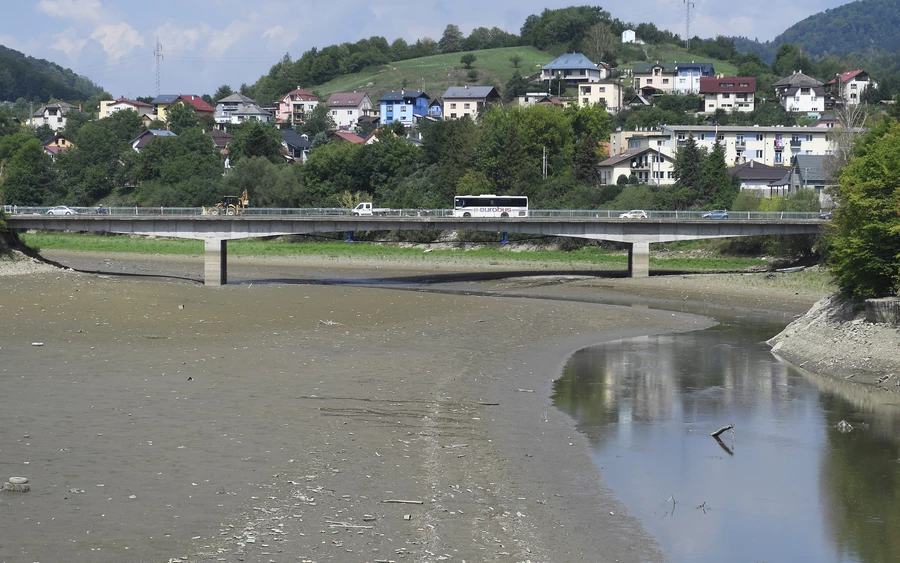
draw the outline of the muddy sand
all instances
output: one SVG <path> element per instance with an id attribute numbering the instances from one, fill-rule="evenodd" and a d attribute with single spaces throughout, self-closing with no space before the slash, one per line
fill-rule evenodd
<path id="1" fill-rule="evenodd" d="M 641 307 L 652 299 L 775 312 L 786 320 L 808 309 L 821 295 L 736 284 L 699 276 L 629 280 L 548 273 L 480 281 L 445 268 L 443 283 L 397 290 L 384 280 L 436 274 L 388 266 L 231 259 L 231 279 L 244 282 L 213 289 L 182 279 L 35 270 L 0 276 L 0 311 L 7 324 L 1 336 L 0 477 L 28 476 L 30 493 L 0 493 L 0 562 L 12 563 L 41 561 L 484 562 L 665 561 L 657 544 L 611 494 L 571 419 L 551 406 L 551 386 L 572 352 L 601 341 L 668 332 L 697 330 L 714 324 L 707 316 Z M 200 258 L 112 257 L 56 252 L 49 257 L 79 268 L 200 277 Z M 355 285 L 371 278 L 383 281 L 378 288 Z M 596 304 L 601 296 L 623 305 Z"/>

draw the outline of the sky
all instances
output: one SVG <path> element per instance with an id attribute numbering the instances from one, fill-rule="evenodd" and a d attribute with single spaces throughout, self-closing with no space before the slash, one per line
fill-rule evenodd
<path id="1" fill-rule="evenodd" d="M 612 0 L 596 3 L 558 0 L 524 0 L 490 3 L 471 0 L 423 0 L 415 5 L 384 0 L 302 1 L 268 0 L 157 0 L 151 3 L 116 0 L 6 0 L 0 25 L 0 44 L 28 55 L 52 61 L 94 81 L 115 97 L 155 96 L 157 92 L 157 48 L 159 44 L 159 94 L 212 94 L 223 84 L 237 91 L 242 83 L 253 84 L 287 53 L 295 60 L 308 50 L 375 36 L 385 37 L 389 43 L 400 37 L 411 43 L 426 36 L 439 41 L 447 24 L 455 24 L 467 36 L 475 27 L 498 27 L 516 35 L 527 17 L 545 10 L 584 5 L 599 6 L 620 20 L 636 24 L 646 22 L 685 36 L 687 11 L 685 0 Z M 706 38 L 724 35 L 770 40 L 790 26 L 808 16 L 849 2 L 845 0 L 758 0 L 737 5 L 719 0 L 693 0 L 690 12 L 690 35 Z"/>

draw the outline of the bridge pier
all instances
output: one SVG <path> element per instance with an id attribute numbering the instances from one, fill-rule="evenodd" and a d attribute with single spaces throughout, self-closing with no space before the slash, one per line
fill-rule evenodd
<path id="1" fill-rule="evenodd" d="M 628 257 L 628 273 L 629 277 L 638 278 L 649 277 L 649 242 L 636 242 L 629 244 Z"/>
<path id="2" fill-rule="evenodd" d="M 204 285 L 209 286 L 219 286 L 227 284 L 227 240 L 223 239 L 206 239 L 204 242 Z"/>

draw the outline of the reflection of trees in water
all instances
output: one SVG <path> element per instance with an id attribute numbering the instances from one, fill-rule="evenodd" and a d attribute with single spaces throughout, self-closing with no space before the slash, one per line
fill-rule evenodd
<path id="1" fill-rule="evenodd" d="M 718 327 L 708 330 L 682 334 L 638 338 L 604 344 L 577 352 L 566 365 L 562 376 L 554 385 L 554 401 L 557 407 L 571 415 L 595 445 L 603 440 L 601 428 L 607 424 L 644 423 L 671 420 L 689 422 L 728 415 L 735 412 L 772 410 L 778 404 L 790 400 L 793 387 L 787 385 L 785 369 L 770 356 L 760 354 L 756 347 L 771 334 L 750 328 Z M 751 392 L 754 400 L 741 399 Z"/>
<path id="2" fill-rule="evenodd" d="M 832 395 L 823 394 L 829 424 L 827 449 L 822 458 L 822 479 L 820 489 L 827 527 L 839 553 L 843 553 L 850 558 L 868 563 L 893 562 L 900 561 L 900 500 L 900 463 L 896 462 L 900 454 L 896 430 L 890 440 L 871 431 L 875 425 L 870 423 L 869 429 L 862 428 L 858 419 L 855 430 L 843 434 L 833 427 L 850 413 L 859 416 L 855 411 L 848 413 L 843 400 Z"/>
<path id="3" fill-rule="evenodd" d="M 818 375 L 791 367 L 820 389 L 822 409 L 826 412 L 828 448 L 822 459 L 822 480 L 820 489 L 826 516 L 825 521 L 839 551 L 855 555 L 861 561 L 871 563 L 900 561 L 900 512 L 900 398 L 895 394 L 846 381 Z M 843 419 L 855 427 L 850 433 L 841 433 L 835 427 Z"/>

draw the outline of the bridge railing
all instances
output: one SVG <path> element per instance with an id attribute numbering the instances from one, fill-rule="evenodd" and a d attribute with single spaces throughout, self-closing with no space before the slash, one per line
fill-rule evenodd
<path id="1" fill-rule="evenodd" d="M 81 207 L 71 206 L 72 212 L 78 215 L 89 216 L 113 216 L 121 218 L 127 216 L 203 216 L 202 208 L 198 207 L 94 207 Z M 287 217 L 326 217 L 351 216 L 350 210 L 342 208 L 260 208 L 252 207 L 244 210 L 243 215 L 252 216 Z M 574 219 L 594 218 L 605 219 L 617 219 L 629 210 L 553 210 L 531 209 L 528 215 L 533 218 Z M 809 220 L 822 218 L 818 212 L 773 212 L 727 211 L 728 220 Z M 453 217 L 453 211 L 448 209 L 392 209 L 377 213 L 376 217 Z M 704 211 L 656 210 L 645 211 L 649 220 L 657 219 L 692 220 L 722 220 L 703 217 Z M 3 211 L 9 215 L 46 215 L 52 207 L 40 206 L 17 206 L 5 205 Z M 622 219 L 630 221 L 640 221 L 645 219 Z"/>

